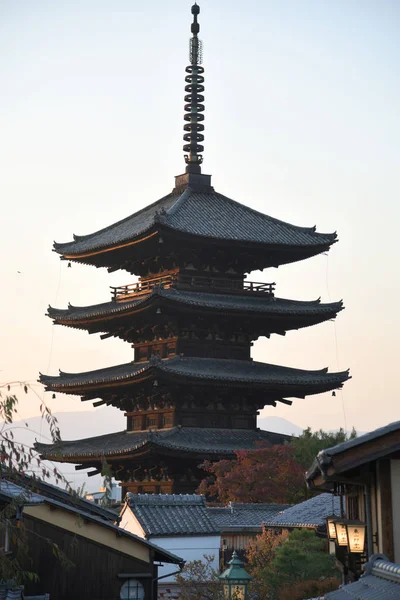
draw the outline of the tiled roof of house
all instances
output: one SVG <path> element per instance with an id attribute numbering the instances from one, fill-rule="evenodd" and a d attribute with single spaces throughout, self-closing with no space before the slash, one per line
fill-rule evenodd
<path id="1" fill-rule="evenodd" d="M 271 520 L 274 516 L 283 511 L 291 506 L 286 504 L 274 504 L 268 503 L 262 504 L 244 503 L 230 502 L 228 506 L 220 507 L 208 507 L 207 510 L 212 520 L 222 531 L 226 531 L 230 529 L 253 528 L 257 528 L 261 529 L 263 523 Z"/>
<path id="2" fill-rule="evenodd" d="M 148 546 L 154 551 L 156 560 L 164 561 L 170 563 L 179 564 L 183 562 L 180 557 L 149 542 L 140 537 L 121 528 L 115 524 L 116 519 L 116 515 L 112 514 L 113 520 L 106 520 L 97 514 L 95 512 L 96 505 L 88 501 L 78 498 L 75 506 L 73 502 L 75 496 L 70 495 L 72 500 L 69 503 L 63 502 L 54 498 L 33 492 L 8 480 L 0 479 L 0 497 L 6 498 L 12 500 L 20 497 L 22 506 L 26 504 L 40 504 L 47 503 L 55 507 L 72 512 L 98 524 L 109 529 L 113 529 L 118 535 L 122 535 L 132 540 Z"/>
<path id="3" fill-rule="evenodd" d="M 234 201 L 212 190 L 208 192 L 198 192 L 188 187 L 182 194 L 173 193 L 120 221 L 97 232 L 83 236 L 74 236 L 74 241 L 66 243 L 54 243 L 54 249 L 61 254 L 75 255 L 111 247 L 128 242 L 151 231 L 158 225 L 187 234 L 221 240 L 250 242 L 268 245 L 314 247 L 322 246 L 327 248 L 336 241 L 336 233 L 322 234 L 316 232 L 315 227 L 307 228 L 295 226 L 273 218 Z"/>
<path id="4" fill-rule="evenodd" d="M 317 527 L 325 524 L 326 517 L 335 514 L 340 515 L 340 499 L 328 493 L 324 493 L 285 509 L 276 515 L 271 519 L 265 522 L 265 525 L 276 527 Z"/>
<path id="5" fill-rule="evenodd" d="M 148 538 L 157 536 L 196 535 L 215 535 L 219 534 L 219 529 L 210 517 L 206 508 L 204 497 L 192 494 L 184 495 L 176 495 L 156 494 L 152 495 L 127 493 L 126 501 L 138 520 Z"/>
<path id="6" fill-rule="evenodd" d="M 49 307 L 48 314 L 52 319 L 72 322 L 107 315 L 122 315 L 143 306 L 160 298 L 165 300 L 199 308 L 208 308 L 232 311 L 243 311 L 254 313 L 277 315 L 306 316 L 329 315 L 335 314 L 343 308 L 342 301 L 323 304 L 320 300 L 308 301 L 298 301 L 279 298 L 265 294 L 232 295 L 179 290 L 171 287 L 167 289 L 156 287 L 149 294 L 124 302 L 110 302 L 84 307 L 77 307 L 69 305 L 67 309 L 58 309 Z"/>
<path id="7" fill-rule="evenodd" d="M 157 357 L 148 362 L 130 363 L 93 371 L 74 374 L 66 373 L 61 371 L 58 377 L 40 374 L 40 382 L 44 384 L 47 390 L 67 389 L 87 385 L 98 385 L 103 383 L 120 382 L 132 379 L 139 375 L 142 379 L 147 373 L 149 377 L 158 373 L 198 380 L 220 382 L 231 382 L 236 384 L 268 386 L 272 389 L 276 386 L 294 386 L 295 397 L 298 393 L 312 394 L 314 385 L 318 393 L 340 387 L 349 377 L 348 371 L 333 373 L 329 373 L 327 368 L 315 371 L 296 369 L 247 360 L 221 359 L 177 356 L 169 359 L 162 360 Z"/>
<path id="8" fill-rule="evenodd" d="M 332 456 L 343 452 L 349 449 L 363 444 L 383 436 L 389 433 L 400 430 L 400 421 L 397 421 L 376 429 L 372 431 L 355 438 L 346 441 L 330 448 L 325 449 L 321 451 L 321 454 Z"/>
<path id="9" fill-rule="evenodd" d="M 11 481 L 1 478 L 0 481 L 0 497 L 9 499 L 20 498 L 25 502 L 34 503 L 34 504 L 43 502 L 43 496 L 36 493 L 31 489 L 22 487 Z"/>
<path id="10" fill-rule="evenodd" d="M 360 436 L 346 441 L 337 445 L 323 450 L 319 452 L 317 457 L 306 474 L 306 478 L 308 481 L 313 479 L 322 469 L 326 469 L 329 464 L 331 464 L 332 460 L 337 455 L 377 439 L 394 433 L 400 431 L 400 420 L 376 429 Z M 386 446 L 379 449 L 378 454 L 393 452 L 400 449 L 400 441 L 397 435 L 397 446 Z M 364 457 L 360 455 L 357 459 L 358 464 L 374 459 L 369 453 L 365 453 Z"/>
<path id="11" fill-rule="evenodd" d="M 96 458 L 100 460 L 102 456 L 121 456 L 131 454 L 147 445 L 151 448 L 159 448 L 161 452 L 166 450 L 192 454 L 197 453 L 208 456 L 224 454 L 234 456 L 235 450 L 254 448 L 258 442 L 262 441 L 274 444 L 282 443 L 290 437 L 281 434 L 259 430 L 229 429 L 174 427 L 168 430 L 132 432 L 124 431 L 80 440 L 68 441 L 61 441 L 54 444 L 35 443 L 35 449 L 46 457 L 54 457 L 60 460 L 87 458 Z"/>
<path id="12" fill-rule="evenodd" d="M 384 555 L 373 555 L 368 562 L 364 566 L 364 573 L 358 581 L 344 586 L 337 590 L 326 594 L 322 600 L 398 600 L 400 597 L 400 565 L 388 561 Z"/>
<path id="13" fill-rule="evenodd" d="M 34 502 L 43 502 L 44 498 L 51 500 L 57 501 L 85 512 L 89 512 L 103 519 L 111 522 L 115 522 L 115 513 L 107 508 L 97 505 L 75 494 L 56 486 L 43 481 L 37 478 L 33 479 L 30 476 L 14 474 L 13 480 L 5 479 L 0 479 L 0 494 L 10 497 L 14 497 L 21 496 L 25 501 Z"/>

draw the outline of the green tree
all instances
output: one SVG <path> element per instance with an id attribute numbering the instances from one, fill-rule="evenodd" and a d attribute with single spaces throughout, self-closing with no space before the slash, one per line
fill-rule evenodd
<path id="1" fill-rule="evenodd" d="M 331 447 L 348 440 L 357 437 L 357 431 L 353 428 L 349 436 L 341 427 L 337 432 L 328 432 L 321 429 L 317 431 L 312 431 L 311 427 L 307 427 L 300 436 L 292 438 L 288 445 L 294 448 L 294 457 L 305 470 L 309 469 L 318 453 L 322 450 Z"/>
<path id="2" fill-rule="evenodd" d="M 276 574 L 279 581 L 285 580 L 286 585 L 298 581 L 303 581 L 327 578 L 336 575 L 336 570 L 335 557 L 326 551 L 326 540 L 317 537 L 314 530 L 304 529 L 295 529 L 281 545 L 277 549 L 271 567 Z"/>
<path id="3" fill-rule="evenodd" d="M 339 584 L 335 562 L 335 557 L 327 553 L 325 547 L 325 541 L 317 537 L 314 530 L 297 529 L 290 533 L 276 533 L 270 530 L 264 529 L 261 535 L 256 537 L 250 544 L 247 551 L 248 569 L 253 578 L 252 585 L 252 590 L 256 598 L 262 599 L 267 598 L 271 600 L 301 600 L 306 597 L 309 590 L 329 591 L 336 588 Z"/>

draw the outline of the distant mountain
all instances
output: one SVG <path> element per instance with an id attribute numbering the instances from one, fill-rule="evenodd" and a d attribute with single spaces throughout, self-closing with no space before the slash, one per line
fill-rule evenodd
<path id="1" fill-rule="evenodd" d="M 62 439 L 67 440 L 79 439 L 101 435 L 114 432 L 121 431 L 126 427 L 126 419 L 121 411 L 116 410 L 112 407 L 100 407 L 96 411 L 72 412 L 67 412 L 53 413 L 59 422 Z M 46 436 L 49 437 L 48 428 L 45 421 L 39 416 L 26 419 L 30 430 L 42 433 L 42 442 L 46 442 Z M 15 425 L 24 425 L 25 421 L 21 422 L 15 422 Z M 36 436 L 39 441 L 39 435 Z"/>
<path id="2" fill-rule="evenodd" d="M 303 428 L 299 427 L 288 420 L 280 417 L 274 416 L 267 417 L 261 417 L 257 419 L 257 424 L 260 429 L 289 435 L 293 435 L 298 436 L 303 432 Z"/>
<path id="3" fill-rule="evenodd" d="M 126 419 L 121 412 L 112 407 L 102 407 L 94 411 L 53 413 L 59 422 L 62 439 L 67 440 L 81 439 L 121 431 L 126 427 Z M 39 416 L 17 421 L 5 428 L 12 429 L 14 437 L 17 443 L 33 446 L 36 440 L 45 443 L 52 443 L 48 426 L 45 420 Z M 51 473 L 55 465 L 62 472 L 73 488 L 77 488 L 85 484 L 85 490 L 92 492 L 98 491 L 101 484 L 101 476 L 87 477 L 86 471 L 75 471 L 74 465 L 66 463 L 46 463 Z M 55 483 L 54 477 L 50 478 L 49 483 Z"/>

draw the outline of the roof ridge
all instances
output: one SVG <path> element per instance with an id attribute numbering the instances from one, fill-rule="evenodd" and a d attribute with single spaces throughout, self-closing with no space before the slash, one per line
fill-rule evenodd
<path id="1" fill-rule="evenodd" d="M 193 189 L 189 186 L 180 194 L 177 200 L 171 207 L 167 209 L 166 213 L 168 219 L 168 216 L 173 216 L 179 209 L 190 197 L 193 191 Z"/>
<path id="2" fill-rule="evenodd" d="M 128 492 L 127 496 L 129 502 L 132 502 L 136 506 L 206 506 L 205 498 L 203 495 L 193 494 L 136 494 Z"/>

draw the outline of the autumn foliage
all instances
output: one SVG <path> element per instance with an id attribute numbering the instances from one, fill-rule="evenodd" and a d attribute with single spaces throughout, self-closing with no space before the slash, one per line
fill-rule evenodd
<path id="1" fill-rule="evenodd" d="M 260 445 L 258 449 L 236 451 L 237 460 L 222 460 L 215 463 L 205 462 L 201 467 L 210 475 L 199 485 L 198 492 L 224 503 L 229 501 L 259 503 L 291 503 L 296 501 L 301 494 L 304 482 L 303 467 L 294 459 L 295 449 L 288 445 L 278 445 L 270 446 Z"/>
<path id="2" fill-rule="evenodd" d="M 255 598 L 269 598 L 271 595 L 271 585 L 268 568 L 275 557 L 276 550 L 288 537 L 288 531 L 282 532 L 276 530 L 266 529 L 263 525 L 262 533 L 254 538 L 250 541 L 246 550 L 247 569 L 253 578 L 251 585 L 251 591 Z"/>

